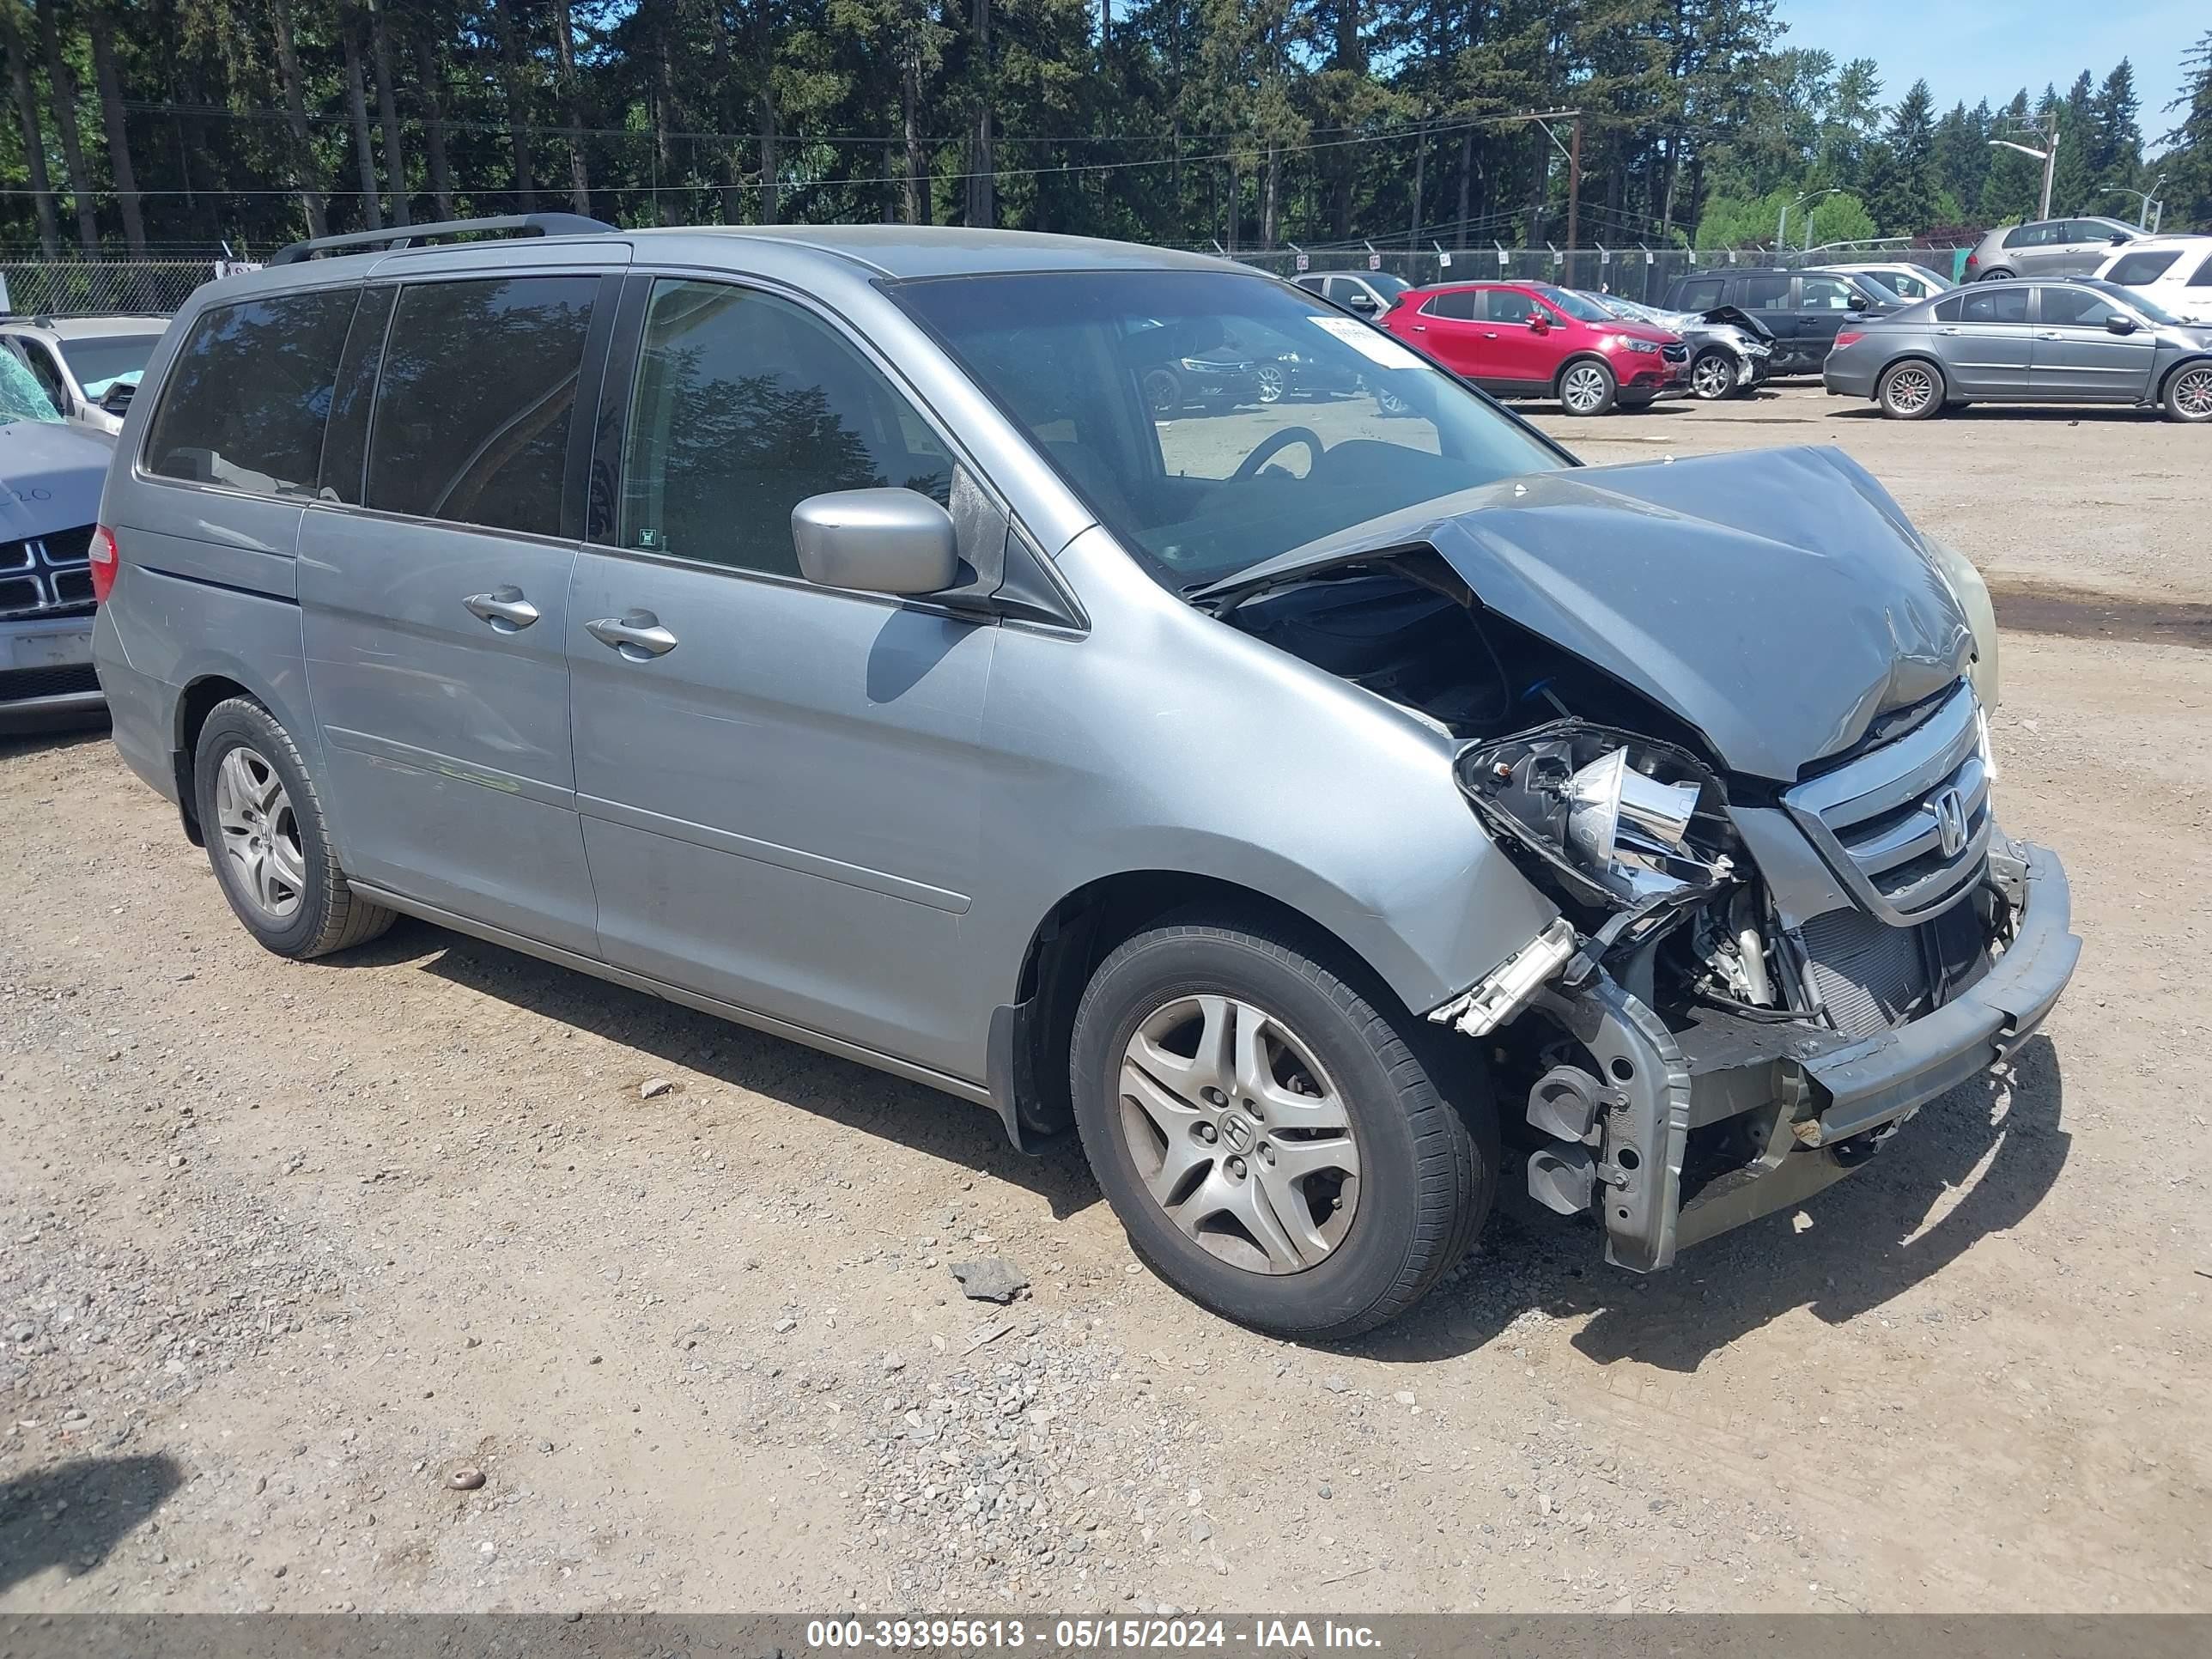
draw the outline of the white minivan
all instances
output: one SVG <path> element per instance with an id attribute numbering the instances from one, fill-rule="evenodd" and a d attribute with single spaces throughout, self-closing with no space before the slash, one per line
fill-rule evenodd
<path id="1" fill-rule="evenodd" d="M 2178 319 L 2192 325 L 2212 325 L 2212 235 L 2176 235 L 2138 240 L 2116 249 L 2094 273 L 2100 279 L 2139 290 Z"/>

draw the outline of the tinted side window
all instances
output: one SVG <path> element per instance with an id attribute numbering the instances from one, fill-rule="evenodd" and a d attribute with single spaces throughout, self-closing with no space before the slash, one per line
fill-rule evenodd
<path id="1" fill-rule="evenodd" d="M 1790 283 L 1789 276 L 1778 275 L 1752 275 L 1742 278 L 1740 297 L 1736 302 L 1745 309 L 1788 309 Z"/>
<path id="2" fill-rule="evenodd" d="M 2212 288 L 2212 257 L 2208 257 L 2199 266 L 2186 285 L 2194 288 Z"/>
<path id="3" fill-rule="evenodd" d="M 2128 253 L 2116 260 L 2104 279 L 2126 286 L 2140 286 L 2153 283 L 2171 268 L 2180 257 L 2179 251 Z"/>
<path id="4" fill-rule="evenodd" d="M 1960 321 L 1969 323 L 2024 324 L 2027 320 L 2027 290 L 2020 287 L 1990 290 L 1978 289 L 1965 295 Z"/>
<path id="5" fill-rule="evenodd" d="M 1423 314 L 1448 319 L 1474 320 L 1480 313 L 1483 302 L 1482 290 L 1465 289 L 1435 295 L 1423 307 Z"/>
<path id="6" fill-rule="evenodd" d="M 1937 321 L 1948 324 L 1960 322 L 1966 297 L 1965 294 L 1954 294 L 1938 302 L 1932 309 L 1932 316 Z"/>
<path id="7" fill-rule="evenodd" d="M 1492 322 L 1525 325 L 1528 317 L 1544 309 L 1534 298 L 1518 290 L 1500 289 L 1486 291 L 1482 316 Z"/>
<path id="8" fill-rule="evenodd" d="M 789 517 L 798 502 L 823 492 L 885 486 L 910 488 L 943 503 L 949 500 L 952 463 L 922 417 L 854 346 L 810 311 L 775 296 L 723 284 L 669 279 L 655 283 L 649 303 L 626 435 L 618 535 L 620 545 L 753 569 L 798 574 Z"/>
<path id="9" fill-rule="evenodd" d="M 568 436 L 598 277 L 560 276 L 415 283 L 402 289 L 387 339 L 371 424 L 366 505 L 408 514 L 546 535 L 558 534 Z"/>
<path id="10" fill-rule="evenodd" d="M 2046 326 L 2068 326 L 2103 327 L 2108 319 L 2119 314 L 2116 308 L 2094 293 L 2078 289 L 2050 287 L 2040 289 L 2040 320 Z"/>
<path id="11" fill-rule="evenodd" d="M 2132 234 L 2124 228 L 2109 222 L 2096 220 L 2069 222 L 2068 240 L 2077 242 L 2097 242 L 2110 243 L 2116 238 L 2124 240 L 2131 239 Z"/>
<path id="12" fill-rule="evenodd" d="M 343 287 L 210 308 L 200 317 L 172 365 L 144 453 L 144 465 L 158 476 L 213 483 L 269 495 L 313 494 L 337 366 L 359 291 Z"/>
<path id="13" fill-rule="evenodd" d="M 2064 228 L 2063 222 L 2045 222 L 2022 225 L 2008 233 L 2002 244 L 2008 249 L 2049 245 L 2063 236 Z"/>
<path id="14" fill-rule="evenodd" d="M 1680 308 L 1687 311 L 1700 311 L 1711 309 L 1723 304 L 1723 280 L 1718 277 L 1688 279 L 1680 285 L 1677 301 Z"/>

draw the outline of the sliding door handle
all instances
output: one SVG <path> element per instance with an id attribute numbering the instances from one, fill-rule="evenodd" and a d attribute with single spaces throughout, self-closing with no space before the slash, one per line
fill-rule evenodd
<path id="1" fill-rule="evenodd" d="M 600 618 L 586 623 L 586 629 L 599 642 L 619 652 L 626 659 L 641 662 L 661 656 L 677 647 L 678 637 L 659 624 L 657 617 L 650 611 L 631 610 L 619 618 Z"/>
<path id="2" fill-rule="evenodd" d="M 495 631 L 512 633 L 529 626 L 539 619 L 540 611 L 526 599 L 521 589 L 512 585 L 465 598 L 462 604 L 476 617 L 493 627 Z"/>

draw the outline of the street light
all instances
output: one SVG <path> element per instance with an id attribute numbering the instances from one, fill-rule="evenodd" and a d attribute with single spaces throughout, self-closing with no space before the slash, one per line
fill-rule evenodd
<path id="1" fill-rule="evenodd" d="M 2124 193 L 2137 198 L 2142 204 L 2137 221 L 2138 229 L 2149 230 L 2152 210 L 2158 198 L 2158 193 L 2167 175 L 2162 173 L 2157 177 L 2149 191 L 2142 191 L 2108 181 L 2096 187 L 2099 193 Z"/>
<path id="2" fill-rule="evenodd" d="M 1784 207 L 1778 221 L 1777 247 L 1780 251 L 1787 252 L 1786 232 L 1786 222 L 1789 212 L 1802 203 L 1820 199 L 1826 195 L 1844 192 L 1844 187 L 1832 187 L 1802 194 Z M 1810 234 L 1810 214 L 1807 215 L 1808 239 Z M 1808 240 L 1808 251 L 1811 246 Z"/>
<path id="3" fill-rule="evenodd" d="M 2045 148 L 2040 149 L 2008 139 L 1994 139 L 1988 141 L 1990 146 L 2007 148 L 2042 161 L 2044 167 L 2039 219 L 2047 220 L 2050 216 L 2053 168 L 2057 144 L 2056 118 L 2054 115 L 2051 131 Z"/>

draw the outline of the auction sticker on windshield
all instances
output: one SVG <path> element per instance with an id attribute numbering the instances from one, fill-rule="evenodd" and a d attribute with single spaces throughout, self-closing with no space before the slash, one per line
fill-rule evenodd
<path id="1" fill-rule="evenodd" d="M 1420 359 L 1408 349 L 1361 322 L 1347 318 L 1316 317 L 1309 319 L 1318 327 L 1337 337 L 1374 362 L 1389 368 L 1418 368 L 1423 366 Z"/>

